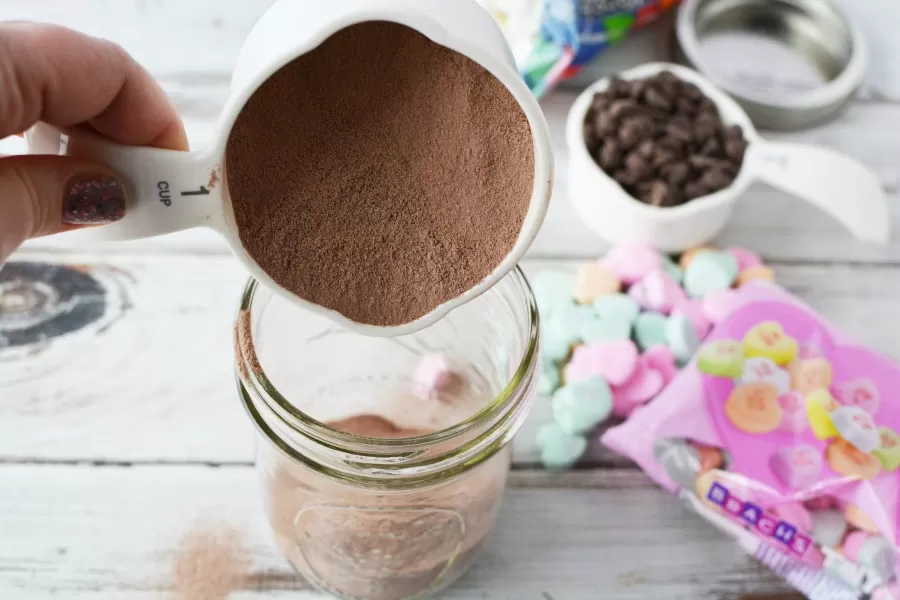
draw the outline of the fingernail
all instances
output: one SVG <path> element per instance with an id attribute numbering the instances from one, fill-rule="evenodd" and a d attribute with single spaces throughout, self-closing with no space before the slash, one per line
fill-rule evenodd
<path id="1" fill-rule="evenodd" d="M 70 179 L 64 187 L 63 222 L 67 224 L 78 225 L 90 225 L 111 223 L 119 220 L 125 215 L 125 190 L 121 183 L 114 177 L 91 177 L 77 176 Z"/>

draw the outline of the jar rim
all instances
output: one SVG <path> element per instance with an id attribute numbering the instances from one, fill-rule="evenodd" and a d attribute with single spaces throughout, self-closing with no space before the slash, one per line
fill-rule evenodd
<path id="1" fill-rule="evenodd" d="M 377 460 L 388 452 L 395 458 L 398 452 L 415 451 L 429 445 L 436 444 L 462 436 L 488 423 L 502 414 L 526 395 L 520 392 L 529 385 L 538 356 L 539 318 L 536 302 L 530 286 L 520 267 L 517 266 L 500 281 L 510 281 L 519 288 L 525 302 L 527 337 L 525 346 L 515 370 L 504 388 L 487 404 L 477 412 L 452 426 L 422 435 L 402 438 L 374 438 L 359 436 L 334 429 L 299 409 L 285 398 L 268 378 L 256 355 L 252 341 L 252 328 L 249 321 L 254 299 L 261 284 L 251 276 L 244 288 L 236 322 L 234 348 L 239 387 L 253 388 L 279 420 L 293 430 L 333 450 L 348 452 L 359 456 Z M 278 435 L 267 426 L 263 432 L 269 438 Z M 256 408 L 248 407 L 254 421 L 259 421 Z M 251 401 L 241 389 L 245 404 Z"/>

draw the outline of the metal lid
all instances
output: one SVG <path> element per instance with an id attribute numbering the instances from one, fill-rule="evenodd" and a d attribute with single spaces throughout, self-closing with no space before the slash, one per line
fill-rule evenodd
<path id="1" fill-rule="evenodd" d="M 786 130 L 807 127 L 829 119 L 840 111 L 863 80 L 867 64 L 867 51 L 860 31 L 831 0 L 682 0 L 676 24 L 676 37 L 680 59 L 705 75 L 738 101 L 756 125 L 762 128 Z"/>

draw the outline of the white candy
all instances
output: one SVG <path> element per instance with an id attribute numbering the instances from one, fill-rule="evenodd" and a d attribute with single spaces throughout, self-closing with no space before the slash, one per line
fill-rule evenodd
<path id="1" fill-rule="evenodd" d="M 773 361 L 769 358 L 765 357 L 752 357 L 745 360 L 742 374 L 739 380 L 740 384 L 745 384 L 753 382 L 765 382 L 774 386 L 778 391 L 779 396 L 787 394 L 790 390 L 790 376 L 788 372 L 782 369 Z"/>
<path id="2" fill-rule="evenodd" d="M 701 466 L 699 453 L 694 447 L 682 440 L 666 439 L 658 439 L 654 445 L 654 456 L 670 479 L 682 487 L 693 489 L 696 478 L 700 472 Z"/>
<path id="3" fill-rule="evenodd" d="M 874 571 L 883 581 L 887 581 L 891 580 L 896 572 L 898 557 L 897 553 L 893 545 L 887 539 L 882 536 L 875 536 L 865 541 L 859 550 L 858 555 L 859 562 Z"/>
<path id="4" fill-rule="evenodd" d="M 821 510 L 811 512 L 812 530 L 811 535 L 814 541 L 824 547 L 839 547 L 847 529 L 847 522 L 844 516 L 840 510 Z"/>
<path id="5" fill-rule="evenodd" d="M 871 415 L 862 408 L 855 406 L 844 406 L 834 411 L 831 415 L 832 421 L 840 436 L 863 453 L 870 453 L 880 447 L 880 436 Z"/>

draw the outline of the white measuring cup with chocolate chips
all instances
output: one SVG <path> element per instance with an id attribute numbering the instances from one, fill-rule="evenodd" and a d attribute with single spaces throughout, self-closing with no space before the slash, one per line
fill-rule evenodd
<path id="1" fill-rule="evenodd" d="M 336 0 L 313 3 L 279 0 L 257 22 L 242 48 L 233 77 L 231 96 L 219 120 L 215 139 L 207 149 L 188 153 L 116 145 L 79 130 L 63 136 L 43 124 L 28 134 L 31 152 L 71 154 L 105 162 L 125 179 L 130 203 L 121 222 L 73 234 L 118 241 L 159 235 L 202 225 L 218 231 L 254 277 L 279 294 L 350 329 L 371 335 L 400 335 L 419 330 L 489 289 L 513 268 L 534 239 L 547 211 L 552 184 L 553 159 L 547 124 L 536 100 L 520 77 L 504 37 L 490 15 L 473 0 Z"/>
<path id="2" fill-rule="evenodd" d="M 738 199 L 754 181 L 761 181 L 799 197 L 833 216 L 860 240 L 884 244 L 889 238 L 891 220 L 882 184 L 872 171 L 849 156 L 822 147 L 766 140 L 757 133 L 746 113 L 733 99 L 696 71 L 674 64 L 652 62 L 599 81 L 587 88 L 575 101 L 567 119 L 566 138 L 569 155 L 569 195 L 586 225 L 613 243 L 647 243 L 667 252 L 677 252 L 712 241 L 724 228 Z"/>

